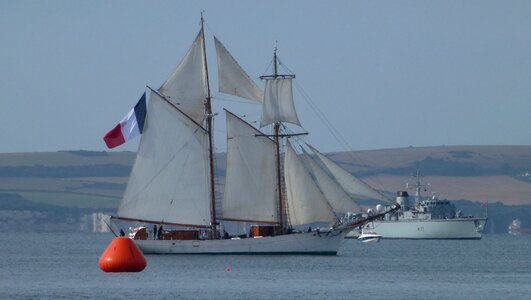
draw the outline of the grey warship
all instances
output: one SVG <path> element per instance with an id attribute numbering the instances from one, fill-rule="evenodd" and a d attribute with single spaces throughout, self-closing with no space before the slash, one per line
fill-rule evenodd
<path id="1" fill-rule="evenodd" d="M 481 239 L 487 218 L 486 211 L 484 217 L 465 216 L 457 209 L 454 204 L 447 200 L 442 200 L 435 196 L 429 197 L 422 197 L 421 192 L 426 185 L 421 184 L 419 171 L 417 169 L 415 188 L 415 197 L 414 202 L 410 202 L 409 194 L 405 191 L 397 191 L 396 201 L 402 208 L 366 225 L 363 229 L 380 235 L 385 239 L 468 239 L 477 240 Z M 377 211 L 383 211 L 384 207 L 379 204 L 376 208 Z"/>

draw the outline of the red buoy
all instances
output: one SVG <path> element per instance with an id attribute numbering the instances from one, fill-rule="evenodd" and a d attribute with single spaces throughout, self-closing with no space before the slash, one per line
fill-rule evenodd
<path id="1" fill-rule="evenodd" d="M 140 272 L 146 267 L 147 263 L 143 254 L 130 238 L 124 237 L 115 237 L 102 254 L 99 260 L 99 265 L 100 269 L 106 272 Z"/>

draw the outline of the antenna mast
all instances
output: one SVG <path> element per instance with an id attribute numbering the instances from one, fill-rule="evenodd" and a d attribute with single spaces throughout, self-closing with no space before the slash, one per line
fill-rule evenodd
<path id="1" fill-rule="evenodd" d="M 415 202 L 416 204 L 420 203 L 421 199 L 421 193 L 422 187 L 426 187 L 429 186 L 429 182 L 428 184 L 421 184 L 420 179 L 421 175 L 420 174 L 420 170 L 418 169 L 416 170 L 416 174 L 414 177 L 416 178 L 415 189 Z"/>

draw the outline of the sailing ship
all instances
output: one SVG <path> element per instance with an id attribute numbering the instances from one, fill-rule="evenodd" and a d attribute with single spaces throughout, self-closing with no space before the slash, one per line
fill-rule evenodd
<path id="1" fill-rule="evenodd" d="M 207 61 L 203 18 L 201 15 L 201 28 L 188 52 L 166 81 L 157 89 L 149 88 L 149 104 L 136 158 L 122 201 L 113 219 L 136 222 L 141 225 L 134 228 L 129 235 L 145 254 L 253 254 L 257 253 L 337 254 L 344 237 L 349 231 L 399 208 L 397 204 L 376 215 L 360 214 L 354 219 L 345 218 L 346 212 L 361 211 L 350 195 L 358 193 L 378 193 L 351 176 L 313 147 L 306 145 L 297 153 L 298 146 L 291 140 L 307 133 L 289 133 L 284 126 L 286 122 L 300 126 L 293 100 L 292 84 L 295 74 L 279 74 L 276 47 L 273 55 L 272 74 L 260 77 L 265 81 L 265 91 L 261 90 L 216 37 L 214 41 L 217 56 L 218 86 L 220 92 L 253 101 L 262 105 L 261 128 L 268 127 L 273 134 L 265 134 L 232 112 L 225 110 L 227 126 L 227 162 L 223 198 L 217 200 L 215 189 L 215 177 L 212 100 Z M 234 235 L 222 229 L 225 222 L 249 224 L 249 233 Z M 152 226 L 158 226 L 159 235 L 149 233 Z"/>

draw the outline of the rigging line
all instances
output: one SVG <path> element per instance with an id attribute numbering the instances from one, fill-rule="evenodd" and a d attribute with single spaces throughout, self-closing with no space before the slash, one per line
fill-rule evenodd
<path id="1" fill-rule="evenodd" d="M 355 154 L 354 150 L 352 148 L 341 134 L 332 124 L 323 112 L 319 108 L 317 105 L 298 83 L 299 82 L 295 82 L 295 86 L 300 93 L 310 106 L 319 119 L 323 122 L 325 126 L 332 135 L 336 141 L 342 145 L 347 152 L 347 156 L 348 156 L 355 161 L 359 162 L 361 167 L 368 169 L 370 169 L 360 156 Z M 378 186 L 382 189 L 383 185 L 381 181 L 377 176 L 373 176 Z"/>
<path id="2" fill-rule="evenodd" d="M 328 119 L 325 114 L 321 111 L 317 105 L 298 83 L 299 82 L 295 82 L 295 86 L 300 93 L 303 97 L 310 105 L 310 106 L 319 119 L 320 119 L 328 130 L 332 135 L 336 141 L 344 147 L 347 151 L 347 155 L 356 161 L 360 162 L 360 166 L 366 168 L 364 169 L 370 170 L 369 166 L 363 161 L 359 155 L 355 155 L 355 152 L 338 130 L 336 129 Z M 288 70 L 288 72 L 293 73 L 285 64 L 280 61 L 277 56 L 278 63 L 284 68 Z M 374 178 L 378 186 L 383 187 L 383 185 L 381 181 L 378 177 L 374 176 Z"/>
<path id="3" fill-rule="evenodd" d="M 294 72 L 287 67 L 287 65 L 282 62 L 278 57 L 277 55 L 277 59 L 279 66 L 282 66 L 287 72 L 287 73 L 291 74 L 295 74 Z"/>
<path id="4" fill-rule="evenodd" d="M 115 236 L 115 237 L 119 237 L 118 236 L 115 231 L 114 231 L 112 227 L 106 220 L 102 218 L 102 220 L 107 226 Z"/>
<path id="5" fill-rule="evenodd" d="M 300 146 L 302 142 L 303 143 L 304 143 L 303 138 L 306 135 L 295 135 L 298 134 L 283 124 L 281 125 L 283 130 L 283 131 L 287 133 L 288 134 L 292 134 L 294 135 L 289 137 L 289 138 Z M 301 126 L 302 129 L 307 132 L 308 131 Z"/>
<path id="6" fill-rule="evenodd" d="M 269 70 L 273 63 L 273 59 L 271 59 L 267 67 L 266 66 L 266 70 L 261 74 L 265 76 L 266 73 L 267 75 L 268 70 Z"/>
<path id="7" fill-rule="evenodd" d="M 349 151 L 353 151 L 346 141 L 341 135 L 338 130 L 336 130 L 332 124 L 325 115 L 318 107 L 309 96 L 296 81 L 295 85 L 297 89 L 301 94 L 306 101 L 310 104 L 310 106 L 319 119 L 323 122 L 325 126 L 333 136 L 337 142 L 338 142 Z"/>
<path id="8" fill-rule="evenodd" d="M 369 169 L 368 165 L 358 156 L 354 158 L 354 152 L 346 140 L 340 133 L 332 124 L 311 98 L 302 88 L 296 81 L 295 83 L 296 87 L 303 97 L 307 101 L 314 112 L 321 120 L 325 126 L 332 135 L 336 141 L 343 145 L 343 147 L 347 149 L 347 155 L 356 160 L 360 162 L 362 167 Z M 377 176 L 375 179 L 380 187 L 384 186 L 383 185 Z M 279 64 L 286 68 L 289 72 L 293 73 L 287 66 L 279 61 Z M 301 140 L 301 137 L 296 139 Z M 287 129 L 284 125 L 285 130 Z"/>
<path id="9" fill-rule="evenodd" d="M 217 37 L 219 35 L 215 34 L 214 30 L 210 27 L 206 21 L 207 20 L 203 20 L 203 23 L 208 30 L 212 35 Z"/>
<path id="10" fill-rule="evenodd" d="M 350 146 L 346 140 L 340 133 L 332 124 L 323 112 L 319 108 L 316 104 L 297 82 L 296 82 L 295 86 L 302 95 L 305 100 L 307 100 L 311 107 L 314 112 L 318 117 L 324 124 L 337 141 L 345 147 L 347 151 L 351 152 L 355 151 Z M 365 168 L 368 166 L 364 164 Z"/>

